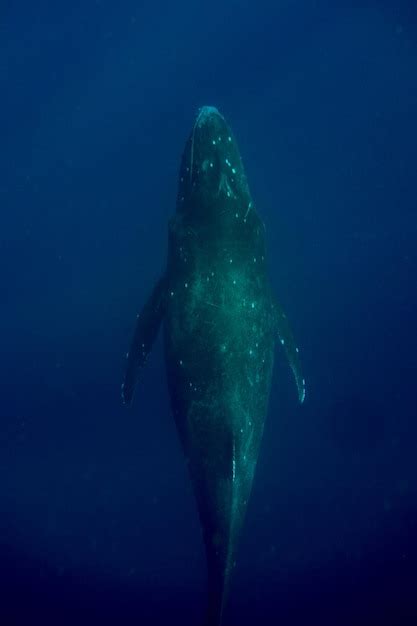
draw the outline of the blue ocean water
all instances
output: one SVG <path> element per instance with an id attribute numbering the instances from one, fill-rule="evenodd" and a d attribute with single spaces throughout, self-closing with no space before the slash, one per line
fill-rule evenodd
<path id="1" fill-rule="evenodd" d="M 238 139 L 253 195 L 266 225 L 271 280 L 297 337 L 307 384 L 306 403 L 300 407 L 284 357 L 277 351 L 269 414 L 251 502 L 239 550 L 226 624 L 404 625 L 417 623 L 417 395 L 416 388 L 417 350 L 417 12 L 412 2 L 331 3 L 324 0 L 173 2 L 47 1 L 14 3 L 4 0 L 0 7 L 0 338 L 0 625 L 199 624 L 205 603 L 204 553 L 192 491 L 170 413 L 160 339 L 146 368 L 132 410 L 120 405 L 120 387 L 135 317 L 166 260 L 167 221 L 174 211 L 178 168 L 183 145 L 199 105 L 215 105 L 225 114 Z"/>

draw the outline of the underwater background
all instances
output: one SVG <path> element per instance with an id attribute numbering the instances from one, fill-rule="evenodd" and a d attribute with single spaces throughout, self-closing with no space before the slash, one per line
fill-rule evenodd
<path id="1" fill-rule="evenodd" d="M 300 0 L 136 2 L 27 0 L 20 3 L 1 0 L 0 13 L 0 625 L 200 624 L 205 602 L 205 562 L 196 506 L 169 407 L 160 339 L 154 349 L 130 410 L 121 406 L 120 387 L 135 317 L 166 262 L 167 221 L 175 209 L 177 177 L 182 150 L 197 108 L 205 104 L 219 107 L 237 136 L 254 200 L 266 225 L 271 281 L 294 329 L 307 382 L 307 400 L 301 407 L 283 355 L 277 350 L 269 414 L 248 514 L 241 540 L 225 624 L 417 625 L 417 7 L 414 2 L 380 0 L 340 3 Z"/>

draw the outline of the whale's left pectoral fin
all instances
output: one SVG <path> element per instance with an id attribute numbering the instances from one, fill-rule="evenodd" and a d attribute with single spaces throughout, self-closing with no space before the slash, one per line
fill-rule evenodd
<path id="1" fill-rule="evenodd" d="M 297 387 L 299 400 L 301 403 L 304 402 L 306 393 L 306 387 L 305 380 L 302 373 L 299 355 L 299 350 L 296 344 L 287 318 L 279 304 L 275 301 L 274 306 L 276 314 L 276 324 L 278 337 L 279 341 L 283 348 L 294 376 Z"/>
<path id="2" fill-rule="evenodd" d="M 132 402 L 136 385 L 138 381 L 141 369 L 145 364 L 154 342 L 157 336 L 165 312 L 166 292 L 166 280 L 163 276 L 156 284 L 153 290 L 138 317 L 132 341 L 130 350 L 127 356 L 127 365 L 125 377 L 122 387 L 122 401 L 129 406 Z"/>

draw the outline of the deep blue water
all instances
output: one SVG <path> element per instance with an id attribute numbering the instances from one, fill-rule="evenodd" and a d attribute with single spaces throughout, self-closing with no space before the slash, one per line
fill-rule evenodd
<path id="1" fill-rule="evenodd" d="M 417 172 L 417 12 L 412 2 L 366 0 L 360 4 L 299 0 L 176 2 L 46 1 L 13 3 L 5 0 L 0 4 L 0 383 L 0 625 L 199 624 L 205 600 L 205 560 L 193 496 L 170 413 L 159 339 L 130 411 L 120 405 L 120 383 L 136 314 L 165 263 L 167 220 L 174 210 L 179 159 L 197 107 L 207 103 L 221 108 L 237 135 L 254 199 L 266 224 L 271 279 L 299 343 L 307 384 L 306 405 L 298 406 L 294 385 L 282 354 L 277 353 L 269 415 L 249 511 L 241 542 L 226 625 L 264 624 L 403 625 L 417 623 Z"/>

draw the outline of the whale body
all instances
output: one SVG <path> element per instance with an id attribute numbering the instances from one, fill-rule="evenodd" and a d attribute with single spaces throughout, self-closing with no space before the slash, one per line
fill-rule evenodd
<path id="1" fill-rule="evenodd" d="M 124 403 L 131 404 L 136 385 L 161 325 L 164 331 L 165 360 L 172 411 L 193 484 L 205 544 L 208 572 L 208 597 L 207 626 L 220 626 L 235 559 L 237 543 L 250 496 L 268 405 L 276 343 L 283 347 L 294 375 L 300 402 L 305 399 L 305 382 L 300 369 L 299 355 L 287 318 L 273 295 L 267 273 L 264 226 L 252 200 L 237 143 L 223 116 L 213 106 L 199 109 L 184 149 L 180 169 L 176 211 L 169 224 L 167 268 L 156 284 L 137 319 L 122 392 Z"/>

